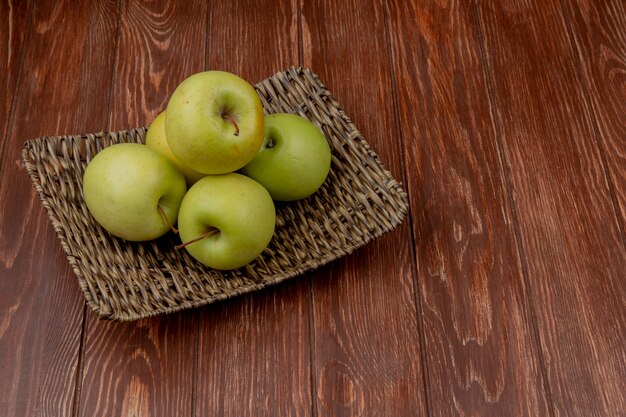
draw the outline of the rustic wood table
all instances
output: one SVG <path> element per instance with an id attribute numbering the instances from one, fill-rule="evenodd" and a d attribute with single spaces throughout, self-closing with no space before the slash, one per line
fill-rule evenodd
<path id="1" fill-rule="evenodd" d="M 462 1 L 420 0 L 158 2 L 17 0 L 0 3 L 0 158 L 0 416 L 623 416 L 626 412 L 626 234 L 626 13 L 623 0 Z M 273 288 L 203 308 L 132 323 L 101 322 L 88 309 L 52 227 L 18 159 L 24 140 L 40 136 L 122 129 L 146 125 L 162 110 L 175 86 L 186 76 L 209 68 L 233 71 L 254 83 L 292 65 L 310 67 L 326 83 L 385 164 L 409 191 L 410 214 L 398 229 L 345 258 Z"/>

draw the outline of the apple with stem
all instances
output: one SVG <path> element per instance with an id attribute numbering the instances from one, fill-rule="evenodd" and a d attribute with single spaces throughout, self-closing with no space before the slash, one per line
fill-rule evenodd
<path id="1" fill-rule="evenodd" d="M 88 165 L 83 176 L 83 196 L 88 209 L 98 223 L 113 235 L 131 241 L 146 241 L 160 237 L 169 230 L 177 231 L 173 225 L 177 219 L 179 208 L 186 191 L 185 178 L 168 159 L 145 145 L 133 143 L 113 145 L 99 152 Z"/>
<path id="2" fill-rule="evenodd" d="M 166 157 L 175 164 L 178 169 L 184 176 L 189 187 L 201 178 L 206 175 L 187 167 L 178 160 L 173 154 L 169 148 L 165 134 L 165 111 L 159 114 L 152 122 L 146 134 L 145 144 L 149 147 Z"/>
<path id="3" fill-rule="evenodd" d="M 240 174 L 231 173 L 223 175 L 206 176 L 193 185 L 186 194 L 181 204 L 178 222 L 182 243 L 177 249 L 185 248 L 192 256 L 206 266 L 216 269 L 225 270 L 235 269 L 246 265 L 259 256 L 269 243 L 273 235 L 276 217 L 274 203 L 265 188 L 253 180 Z"/>
<path id="4" fill-rule="evenodd" d="M 220 71 L 207 71 L 195 74 L 184 80 L 176 89 L 170 99 L 166 110 L 165 131 L 168 144 L 172 152 L 181 163 L 194 170 L 206 174 L 223 174 L 238 170 L 254 158 L 263 140 L 264 113 L 260 99 L 254 88 L 244 80 L 231 73 Z"/>
<path id="5" fill-rule="evenodd" d="M 253 160 L 240 171 L 257 181 L 266 188 L 274 200 L 281 201 L 292 201 L 308 197 L 321 187 L 329 172 L 331 164 L 331 152 L 327 141 L 321 130 L 307 119 L 297 115 L 283 113 L 270 115 L 265 118 L 265 130 L 264 141 L 259 152 Z"/>

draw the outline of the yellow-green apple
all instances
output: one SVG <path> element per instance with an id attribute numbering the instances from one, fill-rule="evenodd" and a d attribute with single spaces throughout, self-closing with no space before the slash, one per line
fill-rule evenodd
<path id="1" fill-rule="evenodd" d="M 253 180 L 240 174 L 232 173 L 223 175 L 206 176 L 193 185 L 186 194 L 181 205 L 178 222 L 182 244 L 177 247 L 179 249 L 183 247 L 196 259 L 206 266 L 216 269 L 227 270 L 242 267 L 258 257 L 267 246 L 273 235 L 275 224 L 275 208 L 272 200 L 265 188 Z"/>
<path id="2" fill-rule="evenodd" d="M 168 144 L 173 154 L 186 166 L 196 171 L 207 174 L 221 174 L 236 171 L 252 160 L 258 151 L 263 140 L 263 131 L 264 115 L 260 98 L 252 86 L 244 80 L 231 73 L 220 71 L 207 71 L 195 74 L 184 80 L 176 89 L 170 99 L 166 110 L 165 131 Z"/>
<path id="3" fill-rule="evenodd" d="M 83 176 L 83 194 L 87 207 L 97 222 L 112 234 L 130 241 L 144 241 L 154 239 L 166 233 L 176 221 L 180 205 L 186 190 L 185 179 L 172 162 L 157 152 L 144 145 L 127 143 L 113 145 L 99 152 L 88 165 Z"/>
<path id="4" fill-rule="evenodd" d="M 308 120 L 300 116 L 282 113 L 270 115 L 265 118 L 265 130 L 264 141 L 257 156 L 240 171 L 257 181 L 267 189 L 274 200 L 281 201 L 291 201 L 304 198 L 314 193 L 324 182 L 330 169 L 331 161 L 331 154 L 329 145 L 320 129 Z"/>
<path id="5" fill-rule="evenodd" d="M 154 119 L 147 132 L 145 142 L 146 145 L 170 159 L 184 176 L 189 186 L 193 185 L 197 181 L 206 175 L 187 167 L 178 160 L 173 154 L 169 148 L 166 138 L 164 125 L 165 119 L 165 111 L 162 112 Z"/>

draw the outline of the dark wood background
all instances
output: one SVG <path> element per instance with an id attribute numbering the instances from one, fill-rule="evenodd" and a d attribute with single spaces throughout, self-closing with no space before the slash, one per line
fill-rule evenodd
<path id="1" fill-rule="evenodd" d="M 80 3 L 36 0 L 0 2 L 0 212 L 0 416 L 626 416 L 626 4 L 619 0 L 456 1 L 450 0 L 342 0 L 137 2 L 98 0 Z M 172 91 L 184 77 L 206 69 L 227 69 L 254 83 L 292 65 L 304 65 L 318 73 L 410 196 L 410 215 L 398 229 L 342 260 L 271 289 L 193 311 L 126 324 L 99 321 L 88 311 L 62 249 L 19 161 L 23 141 L 37 136 L 114 130 L 146 125 L 164 108 Z"/>

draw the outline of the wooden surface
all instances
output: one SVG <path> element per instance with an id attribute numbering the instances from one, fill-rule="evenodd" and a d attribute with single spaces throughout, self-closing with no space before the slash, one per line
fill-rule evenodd
<path id="1" fill-rule="evenodd" d="M 35 0 L 0 3 L 0 133 L 0 279 L 0 416 L 523 416 L 626 416 L 626 112 L 626 12 L 623 1 L 565 0 L 476 2 L 342 0 L 137 2 L 102 0 L 81 3 Z M 410 215 L 396 230 L 342 260 L 278 286 L 201 309 L 125 324 L 100 321 L 88 310 L 61 247 L 18 159 L 24 140 L 40 136 L 122 129 L 148 124 L 165 107 L 169 94 L 188 75 L 206 69 L 227 69 L 255 82 L 291 65 L 304 65 L 318 73 L 395 177 L 403 182 L 410 199 Z"/>

